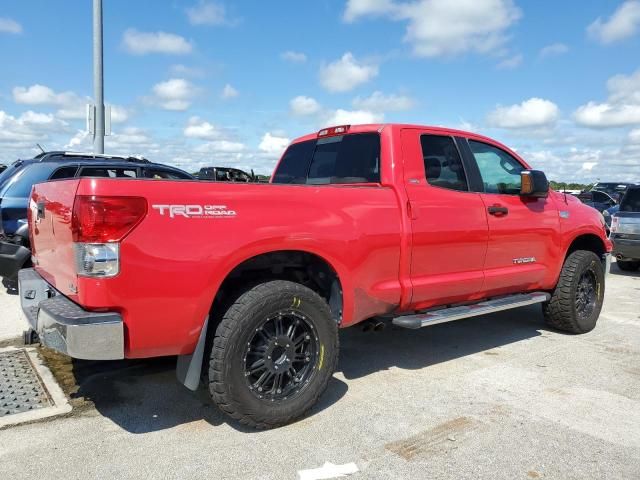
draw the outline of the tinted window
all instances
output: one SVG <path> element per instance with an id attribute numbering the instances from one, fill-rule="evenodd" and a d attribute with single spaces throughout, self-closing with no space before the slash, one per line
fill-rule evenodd
<path id="1" fill-rule="evenodd" d="M 465 191 L 469 190 L 462 162 L 456 146 L 452 138 L 447 136 L 425 135 L 421 135 L 421 143 L 425 172 L 425 176 L 428 183 L 435 186 L 454 190 Z"/>
<path id="2" fill-rule="evenodd" d="M 317 184 L 372 183 L 380 183 L 380 141 L 378 133 L 366 133 L 322 138 L 292 145 L 285 154 L 273 180 L 274 183 Z"/>
<path id="3" fill-rule="evenodd" d="M 94 167 L 84 167 L 81 171 L 79 176 L 90 177 L 97 177 L 120 178 L 133 178 L 137 177 L 137 173 L 135 169 L 127 168 Z"/>
<path id="4" fill-rule="evenodd" d="M 25 198 L 29 197 L 33 185 L 47 180 L 55 167 L 55 165 L 47 163 L 35 163 L 25 167 L 10 180 L 7 185 L 6 196 L 10 197 Z"/>
<path id="5" fill-rule="evenodd" d="M 189 179 L 191 178 L 188 174 L 180 172 L 167 170 L 157 169 L 148 169 L 144 168 L 144 177 L 154 179 Z"/>
<path id="6" fill-rule="evenodd" d="M 606 194 L 602 192 L 594 191 L 593 194 L 593 200 L 596 202 L 602 203 L 606 203 L 611 202 L 611 198 Z"/>
<path id="7" fill-rule="evenodd" d="M 480 142 L 470 140 L 469 145 L 472 151 L 479 169 L 484 185 L 485 192 L 489 193 L 510 194 L 520 194 L 521 180 L 520 173 L 524 168 L 519 161 L 506 152 L 496 147 Z"/>
<path id="8" fill-rule="evenodd" d="M 297 184 L 302 184 L 306 183 L 306 178 L 309 165 L 316 143 L 315 139 L 291 145 L 286 151 L 276 171 L 272 183 Z"/>
<path id="9" fill-rule="evenodd" d="M 75 175 L 77 170 L 77 166 L 68 166 L 57 169 L 50 178 L 50 180 L 73 178 Z"/>
<path id="10" fill-rule="evenodd" d="M 633 189 L 628 189 L 620 205 L 620 210 L 627 212 L 640 212 L 640 188 L 631 188 Z"/>

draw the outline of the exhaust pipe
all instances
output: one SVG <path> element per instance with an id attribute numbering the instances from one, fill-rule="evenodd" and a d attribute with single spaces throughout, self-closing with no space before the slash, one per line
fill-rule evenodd
<path id="1" fill-rule="evenodd" d="M 622 254 L 617 254 L 616 257 L 617 260 L 622 260 L 623 258 Z"/>
<path id="2" fill-rule="evenodd" d="M 385 322 L 379 321 L 374 325 L 373 330 L 375 332 L 380 332 L 384 330 L 386 326 Z"/>
<path id="3" fill-rule="evenodd" d="M 384 330 L 386 326 L 385 322 L 380 321 L 376 321 L 370 320 L 365 322 L 364 322 L 362 326 L 362 331 L 366 333 L 367 332 L 380 332 Z"/>

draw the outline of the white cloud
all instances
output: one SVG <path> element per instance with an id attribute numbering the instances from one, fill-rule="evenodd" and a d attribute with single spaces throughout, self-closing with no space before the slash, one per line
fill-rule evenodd
<path id="1" fill-rule="evenodd" d="M 225 140 L 217 140 L 209 142 L 196 146 L 194 149 L 195 152 L 200 153 L 214 154 L 217 153 L 236 153 L 244 151 L 247 147 L 242 143 L 233 141 Z"/>
<path id="2" fill-rule="evenodd" d="M 384 115 L 380 113 L 376 113 L 364 110 L 350 110 L 338 109 L 329 113 L 324 121 L 324 126 L 363 124 L 381 123 L 384 119 Z"/>
<path id="3" fill-rule="evenodd" d="M 385 95 L 381 91 L 376 91 L 368 97 L 356 97 L 352 102 L 354 107 L 360 110 L 366 110 L 374 112 L 401 111 L 411 110 L 415 105 L 415 101 L 410 96 L 393 94 Z"/>
<path id="4" fill-rule="evenodd" d="M 228 84 L 226 84 L 223 89 L 221 93 L 221 98 L 224 99 L 230 99 L 235 98 L 239 96 L 239 94 L 238 90 L 233 87 L 232 85 Z"/>
<path id="5" fill-rule="evenodd" d="M 229 20 L 227 19 L 225 6 L 222 3 L 210 1 L 201 0 L 194 6 L 186 9 L 186 11 L 189 21 L 193 25 L 208 25 L 217 26 L 229 24 Z"/>
<path id="6" fill-rule="evenodd" d="M 152 90 L 155 95 L 155 101 L 160 107 L 166 110 L 182 111 L 188 109 L 194 96 L 197 94 L 197 89 L 192 83 L 187 80 L 179 78 L 175 78 L 157 84 L 153 86 Z"/>
<path id="7" fill-rule="evenodd" d="M 577 109 L 574 114 L 575 121 L 580 125 L 593 128 L 619 127 L 640 124 L 640 69 L 630 75 L 617 75 L 608 79 L 607 88 L 609 95 L 607 101 L 602 103 L 591 101 Z"/>
<path id="8" fill-rule="evenodd" d="M 570 48 L 566 44 L 560 43 L 553 43 L 542 48 L 539 53 L 539 58 L 545 58 L 549 57 L 562 55 L 568 52 Z"/>
<path id="9" fill-rule="evenodd" d="M 391 0 L 348 0 L 346 8 L 343 17 L 346 22 L 352 22 L 361 17 L 372 16 L 377 16 L 397 12 L 398 6 Z"/>
<path id="10" fill-rule="evenodd" d="M 260 151 L 264 152 L 270 156 L 279 157 L 283 153 L 285 149 L 290 143 L 290 139 L 285 137 L 276 135 L 269 132 L 264 134 L 258 147 Z"/>
<path id="11" fill-rule="evenodd" d="M 630 142 L 634 144 L 640 144 L 640 127 L 639 129 L 635 129 L 629 132 L 629 133 L 628 137 Z"/>
<path id="12" fill-rule="evenodd" d="M 369 81 L 378 75 L 379 69 L 378 64 L 361 62 L 357 61 L 351 52 L 346 52 L 340 59 L 322 67 L 320 71 L 320 84 L 327 90 L 331 92 L 344 92 L 352 90 L 358 86 Z"/>
<path id="13" fill-rule="evenodd" d="M 510 129 L 541 127 L 549 126 L 555 122 L 559 114 L 559 110 L 556 104 L 548 100 L 537 98 L 531 98 L 519 104 L 508 106 L 499 106 L 489 113 L 487 119 L 490 125 L 496 127 Z"/>
<path id="14" fill-rule="evenodd" d="M 58 119 L 53 115 L 36 112 L 29 110 L 16 117 L 0 110 L 0 143 L 18 146 L 19 145 L 28 144 L 31 146 L 37 141 L 45 140 L 49 138 L 50 134 L 62 131 L 66 131 L 68 127 L 67 123 Z"/>
<path id="15" fill-rule="evenodd" d="M 141 32 L 130 28 L 125 31 L 123 35 L 123 45 L 128 52 L 135 55 L 143 55 L 152 53 L 171 54 L 177 55 L 188 54 L 192 52 L 193 45 L 183 37 L 179 35 L 160 31 L 156 32 Z"/>
<path id="16" fill-rule="evenodd" d="M 587 27 L 587 32 L 591 37 L 604 44 L 609 44 L 631 37 L 640 31 L 640 1 L 636 0 L 627 0 L 619 6 L 611 16 L 606 21 L 600 17 Z"/>
<path id="17" fill-rule="evenodd" d="M 281 59 L 293 63 L 303 63 L 307 61 L 307 56 L 303 53 L 289 50 L 284 52 L 280 55 Z"/>
<path id="18" fill-rule="evenodd" d="M 301 96 L 297 96 L 291 100 L 289 104 L 291 113 L 297 116 L 302 116 L 313 115 L 319 112 L 321 108 L 320 104 L 312 97 Z"/>
<path id="19" fill-rule="evenodd" d="M 500 69 L 514 69 L 518 67 L 522 64 L 523 60 L 523 54 L 517 54 L 512 56 L 505 59 L 498 63 L 497 68 Z"/>
<path id="20" fill-rule="evenodd" d="M 92 99 L 88 97 L 82 97 L 71 91 L 60 92 L 56 92 L 49 87 L 39 84 L 35 84 L 28 87 L 17 86 L 13 88 L 12 92 L 14 101 L 19 104 L 34 105 L 48 105 L 60 107 L 56 112 L 55 116 L 61 119 L 68 120 L 84 120 L 86 117 L 86 105 L 92 103 Z M 118 123 L 125 122 L 129 117 L 129 111 L 124 107 L 117 105 L 111 105 L 112 119 L 112 123 Z"/>
<path id="21" fill-rule="evenodd" d="M 200 117 L 194 116 L 188 120 L 188 123 L 183 132 L 186 137 L 207 140 L 212 140 L 221 139 L 224 135 L 221 129 L 208 122 L 203 120 Z"/>
<path id="22" fill-rule="evenodd" d="M 67 105 L 77 100 L 77 95 L 70 91 L 58 93 L 46 86 L 38 84 L 34 84 L 34 85 L 27 87 L 18 86 L 13 88 L 12 92 L 14 101 L 19 104 L 36 105 L 59 105 L 57 106 Z"/>
<path id="23" fill-rule="evenodd" d="M 23 29 L 21 24 L 14 20 L 10 18 L 6 17 L 0 17 L 0 33 L 18 34 L 22 33 Z"/>
<path id="24" fill-rule="evenodd" d="M 414 54 L 425 57 L 452 56 L 470 52 L 490 54 L 503 47 L 509 37 L 508 31 L 522 16 L 521 11 L 517 8 L 512 0 L 463 0 L 455 3 L 450 0 L 418 0 L 411 2 L 396 2 L 389 0 L 349 0 L 344 15 L 345 21 L 351 22 L 361 17 L 384 15 L 392 20 L 407 21 L 405 38 L 413 47 Z"/>

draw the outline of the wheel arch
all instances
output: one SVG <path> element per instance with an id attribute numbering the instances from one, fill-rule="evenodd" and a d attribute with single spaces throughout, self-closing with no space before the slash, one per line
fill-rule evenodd
<path id="1" fill-rule="evenodd" d="M 573 238 L 565 253 L 565 259 L 572 253 L 578 250 L 585 250 L 594 252 L 598 257 L 602 258 L 607 251 L 605 243 L 600 236 L 593 233 L 582 233 Z"/>
<path id="2" fill-rule="evenodd" d="M 352 298 L 346 293 L 350 290 L 345 289 L 346 273 L 339 271 L 335 261 L 328 260 L 325 255 L 309 249 L 284 249 L 280 250 L 269 250 L 251 254 L 236 260 L 233 264 L 228 266 L 225 274 L 221 276 L 222 280 L 216 288 L 212 301 L 210 319 L 215 321 L 230 303 L 249 286 L 271 280 L 289 280 L 309 287 L 327 301 L 335 321 L 339 325 L 351 309 Z"/>

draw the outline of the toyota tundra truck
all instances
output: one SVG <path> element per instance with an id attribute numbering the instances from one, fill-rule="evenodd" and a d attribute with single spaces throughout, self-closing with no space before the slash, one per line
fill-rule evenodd
<path id="1" fill-rule="evenodd" d="M 194 181 L 88 178 L 54 181 L 35 185 L 30 200 L 29 221 L 34 268 L 19 272 L 21 306 L 43 345 L 78 359 L 103 360 L 177 356 L 177 378 L 192 390 L 204 380 L 215 404 L 237 421 L 258 428 L 276 427 L 302 417 L 324 392 L 338 362 L 339 330 L 375 318 L 409 329 L 540 303 L 549 326 L 578 335 L 594 329 L 602 307 L 611 249 L 602 215 L 571 196 L 552 191 L 543 172 L 532 169 L 517 153 L 490 138 L 456 130 L 401 124 L 334 126 L 294 140 L 282 155 L 269 184 L 207 183 Z"/>

